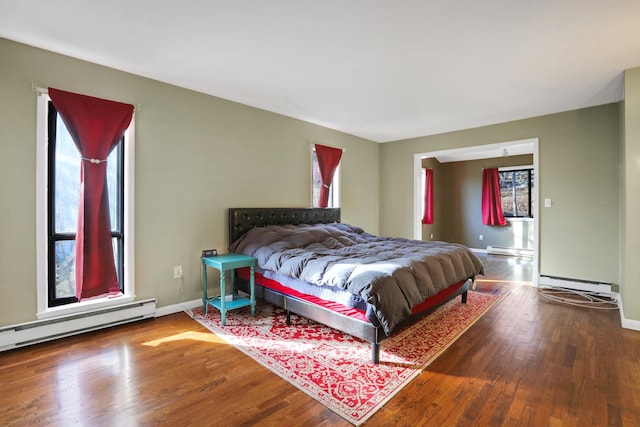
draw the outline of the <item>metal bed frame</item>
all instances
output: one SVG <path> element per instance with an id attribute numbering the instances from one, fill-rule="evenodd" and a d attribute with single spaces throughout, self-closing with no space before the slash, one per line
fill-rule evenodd
<path id="1" fill-rule="evenodd" d="M 371 342 L 371 359 L 373 363 L 379 363 L 379 356 L 380 344 L 387 336 L 382 328 L 369 323 L 330 310 L 326 308 L 298 298 L 255 284 L 255 296 L 286 310 L 287 314 L 287 322 L 289 322 L 291 312 L 367 341 Z M 340 222 L 340 208 L 229 208 L 229 244 L 233 243 L 251 228 L 272 225 L 289 225 L 331 223 Z M 466 303 L 467 294 L 471 281 L 468 281 L 446 300 L 424 312 L 412 316 L 403 321 L 395 330 L 399 330 L 415 322 L 441 305 L 460 294 L 462 303 Z M 238 286 L 242 289 L 242 280 Z"/>

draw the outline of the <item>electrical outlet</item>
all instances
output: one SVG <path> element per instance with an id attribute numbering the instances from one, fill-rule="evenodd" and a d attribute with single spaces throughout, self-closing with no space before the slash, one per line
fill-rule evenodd
<path id="1" fill-rule="evenodd" d="M 181 278 L 183 273 L 182 270 L 182 266 L 180 265 L 176 265 L 178 266 L 174 266 L 174 278 Z"/>
<path id="2" fill-rule="evenodd" d="M 483 236 L 481 233 L 479 236 L 479 240 L 482 241 L 483 240 Z"/>

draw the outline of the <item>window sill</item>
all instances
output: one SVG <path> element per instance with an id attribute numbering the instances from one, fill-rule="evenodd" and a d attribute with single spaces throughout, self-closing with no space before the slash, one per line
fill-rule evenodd
<path id="1" fill-rule="evenodd" d="M 505 217 L 505 219 L 509 222 L 533 222 L 534 218 L 516 217 Z"/>
<path id="2" fill-rule="evenodd" d="M 106 308 L 134 301 L 135 296 L 127 295 L 119 295 L 121 296 L 99 298 L 83 302 L 69 304 L 62 306 L 49 308 L 42 312 L 38 312 L 36 316 L 38 320 L 47 319 L 68 315 L 89 312 L 102 308 Z"/>

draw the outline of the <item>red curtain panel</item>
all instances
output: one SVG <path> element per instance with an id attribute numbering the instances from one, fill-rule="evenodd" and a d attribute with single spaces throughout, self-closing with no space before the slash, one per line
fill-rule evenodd
<path id="1" fill-rule="evenodd" d="M 507 222 L 503 214 L 499 182 L 498 169 L 496 168 L 488 168 L 483 170 L 482 189 L 482 216 L 483 224 L 487 225 L 506 226 Z"/>
<path id="2" fill-rule="evenodd" d="M 316 154 L 323 184 L 320 191 L 319 207 L 328 207 L 329 190 L 332 183 L 335 171 L 339 164 L 343 151 L 342 149 L 341 149 L 315 144 Z"/>
<path id="3" fill-rule="evenodd" d="M 429 168 L 425 168 L 425 181 L 424 206 L 424 210 L 422 220 L 422 224 L 433 224 L 433 170 Z"/>
<path id="4" fill-rule="evenodd" d="M 82 158 L 81 166 L 78 226 L 76 238 L 76 296 L 79 300 L 109 294 L 116 294 L 120 292 L 114 263 L 106 177 L 107 157 L 122 137 L 131 122 L 134 108 L 132 105 L 86 96 L 49 88 L 49 96 L 55 107 L 70 133 Z"/>

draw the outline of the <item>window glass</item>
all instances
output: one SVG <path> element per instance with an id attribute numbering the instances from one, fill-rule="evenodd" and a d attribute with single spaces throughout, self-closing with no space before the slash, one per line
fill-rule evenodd
<path id="1" fill-rule="evenodd" d="M 520 217 L 533 218 L 532 190 L 534 182 L 533 169 L 524 169 L 519 170 L 500 171 L 499 175 L 502 205 L 503 212 L 505 217 Z"/>
<path id="2" fill-rule="evenodd" d="M 55 248 L 55 299 L 70 298 L 75 298 L 75 240 L 62 240 L 54 242 Z"/>
<path id="3" fill-rule="evenodd" d="M 123 142 L 121 141 L 117 147 L 109 154 L 107 165 L 107 182 L 109 201 L 111 230 L 114 232 L 121 232 L 122 228 L 122 191 L 123 191 L 121 179 L 122 161 L 122 146 Z"/>
<path id="4" fill-rule="evenodd" d="M 80 187 L 80 155 L 62 119 L 57 114 L 56 127 L 55 156 L 55 182 L 54 186 L 55 190 L 55 233 L 75 233 L 77 228 L 78 206 Z"/>
<path id="5" fill-rule="evenodd" d="M 312 206 L 315 207 L 319 206 L 320 192 L 322 185 L 322 181 L 318 162 L 316 152 L 315 150 L 312 150 Z"/>

